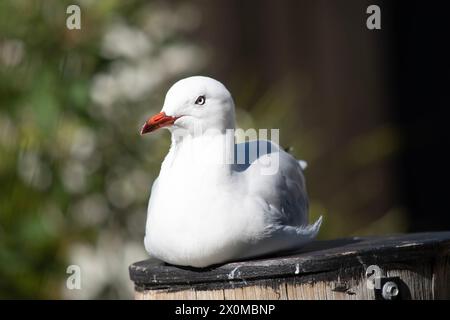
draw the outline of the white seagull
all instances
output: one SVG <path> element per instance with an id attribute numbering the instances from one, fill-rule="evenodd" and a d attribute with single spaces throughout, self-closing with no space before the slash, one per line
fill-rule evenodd
<path id="1" fill-rule="evenodd" d="M 194 76 L 177 81 L 167 93 L 162 111 L 148 119 L 141 130 L 141 135 L 164 127 L 170 130 L 172 138 L 171 147 L 161 166 L 160 174 L 153 184 L 148 207 L 145 240 L 145 248 L 151 256 L 170 264 L 195 267 L 205 267 L 216 264 L 294 250 L 315 238 L 319 230 L 322 218 L 308 226 L 308 200 L 302 171 L 307 163 L 297 160 L 273 142 L 261 140 L 235 144 L 229 129 L 235 129 L 234 103 L 230 93 L 223 84 L 211 78 L 200 76 Z"/>

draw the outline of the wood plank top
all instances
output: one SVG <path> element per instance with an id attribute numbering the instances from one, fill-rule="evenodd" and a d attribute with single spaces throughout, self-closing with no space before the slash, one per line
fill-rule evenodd
<path id="1" fill-rule="evenodd" d="M 423 259 L 450 252 L 450 231 L 440 232 L 421 233 L 374 237 L 357 237 L 333 240 L 317 241 L 305 246 L 293 254 L 282 256 L 274 256 L 251 260 L 234 262 L 200 269 L 175 266 L 162 263 L 158 263 L 153 260 L 146 260 L 134 263 L 129 267 L 130 279 L 138 286 L 164 288 L 164 287 L 247 280 L 297 276 L 318 273 L 356 266 L 362 266 L 366 267 L 372 264 L 384 264 L 392 262 L 411 261 L 419 259 Z"/>

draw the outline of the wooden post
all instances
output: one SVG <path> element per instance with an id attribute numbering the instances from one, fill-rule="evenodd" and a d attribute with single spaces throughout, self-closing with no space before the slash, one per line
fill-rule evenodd
<path id="1" fill-rule="evenodd" d="M 135 285 L 135 299 L 286 299 L 290 300 L 307 299 L 450 299 L 450 232 L 435 232 L 382 237 L 354 238 L 314 242 L 294 255 L 274 257 L 231 263 L 204 269 L 185 268 L 162 264 L 156 264 L 148 260 L 135 263 L 129 267 L 130 277 Z"/>

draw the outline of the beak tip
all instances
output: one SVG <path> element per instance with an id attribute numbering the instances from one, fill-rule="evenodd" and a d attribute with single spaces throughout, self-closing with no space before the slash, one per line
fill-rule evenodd
<path id="1" fill-rule="evenodd" d="M 140 134 L 141 136 L 147 133 L 148 131 L 148 126 L 146 122 L 141 128 L 140 130 Z"/>

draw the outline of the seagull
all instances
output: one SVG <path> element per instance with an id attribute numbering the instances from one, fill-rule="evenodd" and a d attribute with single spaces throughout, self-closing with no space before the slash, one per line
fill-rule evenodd
<path id="1" fill-rule="evenodd" d="M 162 163 L 160 172 L 152 187 L 148 207 L 144 244 L 147 251 L 152 258 L 174 265 L 201 268 L 228 262 L 293 251 L 314 239 L 318 232 L 322 221 L 322 216 L 313 224 L 308 224 L 308 200 L 303 173 L 306 163 L 297 160 L 275 143 L 267 140 L 257 140 L 235 143 L 233 133 L 235 126 L 235 107 L 231 94 L 222 83 L 209 77 L 193 76 L 178 81 L 167 92 L 162 110 L 147 120 L 141 130 L 141 135 L 166 127 L 171 133 L 171 147 Z"/>

